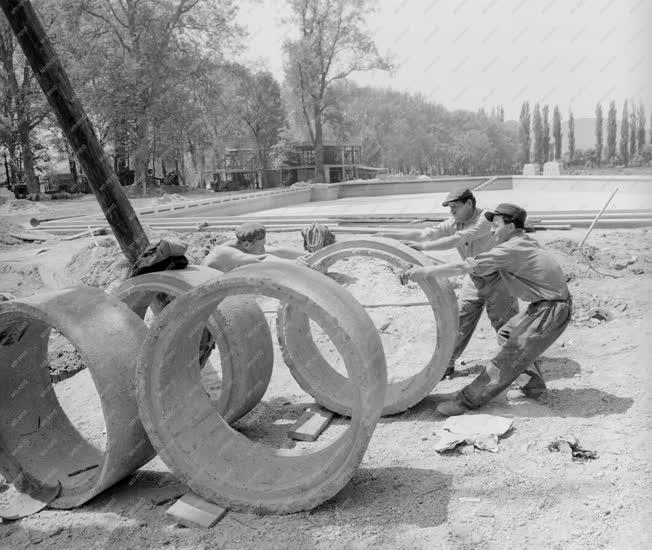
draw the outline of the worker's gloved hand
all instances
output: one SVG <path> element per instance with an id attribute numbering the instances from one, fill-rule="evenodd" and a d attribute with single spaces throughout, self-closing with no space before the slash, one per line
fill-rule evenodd
<path id="1" fill-rule="evenodd" d="M 400 284 L 404 286 L 409 282 L 412 270 L 415 268 L 411 267 L 400 273 L 399 278 Z"/>
<path id="2" fill-rule="evenodd" d="M 422 267 L 412 267 L 399 275 L 399 279 L 402 285 L 406 285 L 410 281 L 418 282 L 424 280 L 427 275 L 426 269 Z"/>
<path id="3" fill-rule="evenodd" d="M 423 250 L 423 246 L 422 243 L 415 241 L 406 240 L 402 240 L 401 243 L 414 249 L 419 251 Z"/>

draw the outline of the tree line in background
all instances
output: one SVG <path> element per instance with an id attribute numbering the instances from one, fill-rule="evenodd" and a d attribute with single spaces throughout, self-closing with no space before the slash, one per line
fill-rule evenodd
<path id="1" fill-rule="evenodd" d="M 147 173 L 182 178 L 186 173 L 220 169 L 225 148 L 252 148 L 259 154 L 259 166 L 278 167 L 292 141 L 310 141 L 315 147 L 316 181 L 323 180 L 323 143 L 362 143 L 364 164 L 385 167 L 395 173 L 441 175 L 488 175 L 518 171 L 530 158 L 530 139 L 533 134 L 533 159 L 561 158 L 561 115 L 555 106 L 550 127 L 548 106 L 536 107 L 531 118 L 529 104 L 524 102 L 519 123 L 505 121 L 503 106 L 494 106 L 490 113 L 448 109 L 417 94 L 354 85 L 348 78 L 354 72 L 391 69 L 392 63 L 379 53 L 364 23 L 374 5 L 369 0 L 289 0 L 288 38 L 283 45 L 285 68 L 284 82 L 279 83 L 271 73 L 234 62 L 246 35 L 236 23 L 236 0 L 32 0 L 35 7 L 119 176 L 131 173 L 136 182 L 147 182 Z M 47 173 L 51 151 L 68 157 L 71 173 L 76 174 L 76 160 L 61 133 L 43 95 L 4 18 L 0 22 L 0 136 L 6 179 L 13 183 L 21 176 L 32 194 L 38 194 L 37 173 Z M 632 163 L 640 154 L 645 135 L 643 106 L 623 115 L 620 152 L 615 153 L 615 107 L 608 113 L 606 153 L 596 155 L 613 163 Z M 571 124 L 568 138 L 570 162 L 577 158 Z"/>
<path id="2" fill-rule="evenodd" d="M 561 115 L 558 106 L 554 106 L 552 132 L 551 136 L 548 118 L 550 106 L 536 104 L 531 114 L 529 102 L 523 102 L 520 112 L 518 138 L 518 163 L 521 165 L 529 163 L 541 164 L 553 160 L 563 161 L 567 166 L 629 166 L 638 167 L 652 162 L 652 113 L 650 117 L 649 141 L 646 145 L 646 117 L 644 105 L 640 103 L 637 107 L 625 100 L 621 116 L 620 131 L 620 141 L 617 140 L 618 129 L 617 112 L 615 101 L 610 102 L 607 119 L 606 138 L 606 146 L 604 142 L 604 119 L 601 103 L 596 104 L 595 115 L 595 147 L 584 150 L 575 149 L 575 121 L 572 111 L 569 111 L 568 125 L 567 152 L 562 154 L 563 137 Z"/>

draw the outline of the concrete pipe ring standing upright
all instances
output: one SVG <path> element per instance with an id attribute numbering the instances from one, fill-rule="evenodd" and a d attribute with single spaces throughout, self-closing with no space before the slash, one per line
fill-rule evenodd
<path id="1" fill-rule="evenodd" d="M 55 291 L 7 302 L 0 303 L 0 468 L 7 479 L 12 480 L 22 473 L 47 486 L 61 482 L 61 493 L 49 506 L 56 508 L 71 508 L 81 505 L 152 459 L 156 455 L 140 422 L 134 387 L 136 359 L 147 330 L 146 324 L 122 302 L 97 288 L 81 287 Z M 106 427 L 106 449 L 102 451 L 90 443 L 74 426 L 60 405 L 50 380 L 48 356 L 49 337 L 52 327 L 68 339 L 82 356 L 97 389 Z"/>
<path id="2" fill-rule="evenodd" d="M 250 411 L 259 403 L 268 387 L 273 368 L 273 346 L 271 334 L 262 310 L 253 299 L 242 296 L 233 296 L 222 301 L 208 320 L 207 326 L 215 339 L 220 354 L 222 375 L 222 386 L 219 398 L 214 404 L 218 412 L 226 422 L 233 423 Z M 157 295 L 162 293 L 174 298 L 206 282 L 221 276 L 222 272 L 209 267 L 199 266 L 189 266 L 183 270 L 169 270 L 141 275 L 127 280 L 114 290 L 114 294 L 123 301 L 143 319 L 149 306 L 160 312 L 154 301 Z"/>
<path id="3" fill-rule="evenodd" d="M 312 508 L 333 496 L 349 481 L 360 463 L 382 410 L 387 377 L 384 352 L 375 327 L 366 312 L 344 288 L 321 274 L 300 266 L 264 262 L 231 271 L 180 296 L 164 309 L 151 326 L 139 358 L 136 385 L 141 418 L 154 446 L 173 473 L 202 497 L 230 509 L 260 513 L 289 513 Z M 273 448 L 253 442 L 233 429 L 218 415 L 200 386 L 199 374 L 193 362 L 200 334 L 196 327 L 201 326 L 224 299 L 241 294 L 258 294 L 295 304 L 310 315 L 330 337 L 342 357 L 351 381 L 349 385 L 354 398 L 349 428 L 327 445 L 312 452 Z"/>
<path id="4" fill-rule="evenodd" d="M 310 330 L 309 315 L 303 310 L 293 304 L 282 304 L 279 309 L 277 324 L 277 334 L 285 362 L 298 384 L 320 404 L 337 413 L 349 416 L 355 401 L 355 391 L 346 378 L 336 371 L 325 359 L 315 344 Z M 387 415 L 402 412 L 422 400 L 442 378 L 453 353 L 458 330 L 458 309 L 455 294 L 450 282 L 431 279 L 418 283 L 431 305 L 436 323 L 436 337 L 433 354 L 427 364 L 416 374 L 403 380 L 388 384 L 382 415 Z M 322 270 L 326 269 L 339 260 L 355 256 L 367 256 L 377 258 L 404 269 L 414 265 L 419 266 L 432 265 L 436 261 L 395 240 L 382 238 L 361 238 L 333 244 L 318 251 L 309 257 L 310 266 Z"/>

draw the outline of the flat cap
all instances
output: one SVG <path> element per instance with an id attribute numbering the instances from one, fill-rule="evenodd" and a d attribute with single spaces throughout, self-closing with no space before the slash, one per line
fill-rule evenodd
<path id="1" fill-rule="evenodd" d="M 475 197 L 470 189 L 466 188 L 467 189 L 462 189 L 454 190 L 448 193 L 446 200 L 442 204 L 445 208 L 449 203 L 459 201 L 464 201 Z"/>
<path id="2" fill-rule="evenodd" d="M 501 203 L 492 211 L 485 211 L 484 214 L 489 221 L 493 221 L 494 215 L 502 215 L 510 217 L 514 222 L 516 226 L 523 227 L 527 216 L 526 210 L 512 203 Z"/>

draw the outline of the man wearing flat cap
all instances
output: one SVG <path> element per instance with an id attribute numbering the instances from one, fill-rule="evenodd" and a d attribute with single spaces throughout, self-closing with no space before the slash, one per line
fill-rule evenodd
<path id="1" fill-rule="evenodd" d="M 563 332 L 571 319 L 572 303 L 565 275 L 555 258 L 524 231 L 526 212 L 522 207 L 508 203 L 502 203 L 495 210 L 484 213 L 484 217 L 491 222 L 497 245 L 490 250 L 480 253 L 461 262 L 414 268 L 404 272 L 402 282 L 409 280 L 417 281 L 430 277 L 450 277 L 466 273 L 482 277 L 497 275 L 502 279 L 511 295 L 528 303 L 528 307 L 522 312 L 514 316 L 498 333 L 505 340 L 500 350 L 482 369 L 481 373 L 450 400 L 439 403 L 437 410 L 446 416 L 457 415 L 482 406 L 506 389 L 522 374 L 530 375 L 529 381 L 516 392 L 527 397 L 538 397 L 545 392 L 546 386 L 540 371 L 531 370 L 533 363 Z"/>
<path id="2" fill-rule="evenodd" d="M 490 250 L 496 243 L 491 231 L 491 222 L 482 214 L 483 210 L 476 206 L 476 199 L 470 189 L 459 189 L 450 192 L 441 206 L 450 208 L 451 217 L 435 226 L 419 230 L 376 233 L 379 236 L 399 239 L 412 248 L 423 251 L 441 250 L 457 248 L 462 260 Z M 471 274 L 465 278 L 459 293 L 459 328 L 454 351 L 447 370 L 443 376 L 454 374 L 454 362 L 459 358 L 468 344 L 484 309 L 496 332 L 512 317 L 518 312 L 518 301 L 510 294 L 499 276 L 495 274 L 484 277 Z"/>

